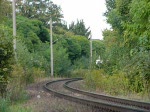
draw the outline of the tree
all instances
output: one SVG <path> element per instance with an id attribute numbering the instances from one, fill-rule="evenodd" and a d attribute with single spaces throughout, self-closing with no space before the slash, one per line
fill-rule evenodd
<path id="1" fill-rule="evenodd" d="M 82 20 L 79 21 L 78 19 L 76 25 L 73 21 L 69 26 L 69 30 L 73 32 L 75 35 L 79 35 L 84 36 L 87 38 L 88 38 L 91 32 L 89 29 L 90 29 L 90 27 L 86 28 L 85 25 L 84 21 Z"/>
<path id="2" fill-rule="evenodd" d="M 69 60 L 69 55 L 67 51 L 67 49 L 62 46 L 61 47 L 61 42 L 58 42 L 54 47 L 54 70 L 55 74 L 59 75 L 59 76 L 63 75 L 67 75 L 67 73 L 69 70 L 71 63 L 70 58 Z"/>
<path id="3" fill-rule="evenodd" d="M 107 22 L 111 24 L 112 26 L 112 30 L 108 31 L 104 31 L 104 43 L 108 46 L 104 47 L 106 48 L 105 55 L 107 56 L 106 61 L 107 59 L 109 60 L 105 62 L 105 65 L 112 65 L 110 66 L 106 66 L 111 68 L 111 72 L 120 70 L 122 71 L 126 71 L 126 75 L 129 79 L 130 83 L 130 85 L 136 85 L 138 89 L 135 89 L 137 93 L 142 91 L 142 87 L 144 87 L 150 90 L 148 86 L 150 85 L 150 76 L 148 67 L 150 66 L 149 64 L 149 60 L 150 52 L 149 53 L 150 46 L 149 48 L 150 42 L 150 32 L 149 28 L 150 24 L 149 18 L 150 12 L 150 1 L 148 0 L 106 0 L 107 10 L 108 11 L 104 14 L 107 18 Z"/>
<path id="4" fill-rule="evenodd" d="M 139 75 L 145 79 L 148 86 L 150 85 L 150 72 L 148 68 L 146 67 L 150 66 L 149 60 L 150 52 L 150 23 L 149 19 L 150 11 L 150 1 L 148 0 L 132 0 L 131 4 L 130 5 L 130 12 L 129 10 L 130 17 L 132 21 L 130 23 L 128 22 L 125 24 L 124 25 L 126 29 L 125 32 L 125 37 L 127 42 L 126 45 L 128 45 L 130 49 L 131 62 L 132 66 L 132 68 L 130 64 L 129 63 L 127 68 L 131 68 L 134 69 L 135 72 L 131 73 L 135 76 Z M 133 43 L 135 44 L 132 44 Z M 149 90 L 150 92 L 150 89 Z"/>
<path id="5" fill-rule="evenodd" d="M 72 39 L 76 40 L 76 44 L 77 42 L 81 47 L 81 57 L 84 56 L 85 57 L 89 57 L 90 46 L 89 45 L 89 41 L 86 37 L 85 39 L 85 36 L 75 35 L 71 37 Z"/>
<path id="6" fill-rule="evenodd" d="M 19 14 L 28 18 L 35 18 L 43 22 L 45 26 L 46 25 L 48 26 L 50 18 L 51 17 L 53 21 L 58 22 L 60 22 L 60 18 L 64 17 L 63 16 L 61 13 L 61 8 L 55 4 L 51 1 L 49 3 L 49 0 L 34 0 L 36 1 L 28 0 L 24 0 L 26 1 L 21 0 L 17 2 L 17 9 Z"/>
<path id="7" fill-rule="evenodd" d="M 64 46 L 68 49 L 67 50 L 69 57 L 70 61 L 71 59 L 72 65 L 76 59 L 80 58 L 81 54 L 81 48 L 80 44 L 77 43 L 77 40 L 69 38 L 67 40 L 66 38 L 66 43 L 68 43 Z"/>
<path id="8" fill-rule="evenodd" d="M 13 55 L 13 50 L 11 30 L 10 32 L 9 28 L 5 27 L 4 25 L 0 24 L 0 92 L 2 96 L 3 97 L 6 91 L 7 86 L 10 75 L 11 70 L 11 66 Z"/>
<path id="9" fill-rule="evenodd" d="M 36 19 L 33 19 L 31 20 L 25 17 L 19 16 L 17 16 L 17 29 L 18 33 L 21 37 L 25 37 L 22 39 L 24 40 L 26 45 L 27 45 L 29 51 L 32 52 L 36 50 L 38 50 L 38 48 L 37 47 L 43 42 L 49 41 L 49 33 L 46 27 L 44 27 L 43 23 L 40 21 Z"/>
<path id="10" fill-rule="evenodd" d="M 112 28 L 118 31 L 118 33 L 122 34 L 124 30 L 123 26 L 122 24 L 128 21 L 128 22 L 130 21 L 129 14 L 129 4 L 130 4 L 132 0 L 106 0 L 106 4 L 107 10 L 105 14 L 104 14 L 107 18 L 107 22 L 112 25 Z"/>
<path id="11" fill-rule="evenodd" d="M 11 13 L 11 5 L 9 4 L 11 4 L 9 0 L 0 0 L 0 21 L 2 21 L 9 17 L 10 17 Z"/>
<path id="12" fill-rule="evenodd" d="M 66 35 L 67 33 L 68 32 L 69 32 L 67 25 L 67 23 L 65 22 L 62 22 L 58 23 L 53 23 L 53 33 L 58 34 L 59 34 L 62 35 L 60 34 Z"/>
<path id="13" fill-rule="evenodd" d="M 126 38 L 124 38 L 125 29 L 124 24 L 129 23 L 131 22 L 131 18 L 129 13 L 130 7 L 129 7 L 131 3 L 132 0 L 125 0 L 127 1 L 121 0 L 106 0 L 107 12 L 106 11 L 105 15 L 107 18 L 107 22 L 112 25 L 112 31 L 105 31 L 104 34 L 104 38 L 105 42 L 109 42 L 109 43 L 105 45 L 107 45 L 106 49 L 108 50 L 109 48 L 109 53 L 108 51 L 106 52 L 111 54 L 107 55 L 108 57 L 109 55 L 109 61 L 112 60 L 113 60 L 114 69 L 122 69 L 125 65 L 127 61 L 126 60 L 130 58 L 129 53 L 130 50 L 129 49 L 125 44 L 126 42 Z M 113 41 L 110 41 L 111 39 Z M 111 46 L 108 45 L 110 44 Z M 110 40 L 108 40 L 109 38 Z"/>
<path id="14" fill-rule="evenodd" d="M 4 26 L 4 22 L 8 19 L 5 18 L 9 17 L 11 9 L 10 11 L 10 2 L 9 2 L 6 0 L 0 0 L 0 22 L 1 20 L 0 27 L 0 94 L 3 98 L 4 96 L 5 95 L 8 82 L 9 78 L 10 78 L 11 66 L 13 56 L 13 52 L 12 37 L 12 33 L 10 29 L 8 27 Z"/>
<path id="15" fill-rule="evenodd" d="M 116 8 L 116 0 L 105 0 L 106 2 L 106 3 L 107 10 L 105 14 L 107 17 L 107 14 L 111 11 Z"/>
<path id="16" fill-rule="evenodd" d="M 104 68 L 107 72 L 107 73 L 112 74 L 113 71 L 122 69 L 121 66 L 123 66 L 119 64 L 121 60 L 123 62 L 124 59 L 123 56 L 122 56 L 125 49 L 120 45 L 120 41 L 118 41 L 118 37 L 120 37 L 117 31 L 113 30 L 105 30 L 103 31 L 104 41 L 103 39 L 104 44 L 104 48 L 105 50 L 103 55 L 102 56 Z"/>

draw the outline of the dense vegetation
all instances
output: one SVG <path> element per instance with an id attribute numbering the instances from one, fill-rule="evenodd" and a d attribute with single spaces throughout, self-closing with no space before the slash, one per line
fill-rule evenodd
<path id="1" fill-rule="evenodd" d="M 102 54 L 103 56 L 101 57 L 103 61 L 101 74 L 110 74 L 108 75 L 97 75 L 100 74 L 95 72 L 91 75 L 96 75 L 92 77 L 95 82 L 95 86 L 101 90 L 107 91 L 107 92 L 111 94 L 122 95 L 122 94 L 129 95 L 136 93 L 138 93 L 138 95 L 145 96 L 149 96 L 150 94 L 150 39 L 150 1 L 148 0 L 106 0 L 107 11 L 104 15 L 106 16 L 107 20 L 108 23 L 112 26 L 111 30 L 106 29 L 103 32 L 104 39 L 102 41 L 104 45 L 105 50 Z"/>
<path id="2" fill-rule="evenodd" d="M 10 2 L 6 0 L 1 0 L 0 5 L 0 12 L 1 16 L 0 33 L 1 38 L 0 50 L 1 54 L 0 61 L 0 80 L 3 85 L 7 85 L 9 81 L 18 81 L 19 85 L 24 85 L 32 82 L 39 77 L 50 76 L 50 36 L 49 27 L 49 20 L 51 16 L 53 23 L 53 30 L 54 62 L 54 76 L 71 76 L 71 72 L 76 69 L 88 69 L 89 64 L 89 41 L 87 37 L 90 33 L 89 28 L 86 28 L 83 20 L 79 21 L 75 24 L 75 22 L 72 23 L 69 28 L 68 28 L 66 23 L 61 21 L 63 15 L 61 12 L 61 8 L 52 2 L 49 2 L 49 0 L 36 1 L 32 2 L 29 0 L 24 1 L 26 2 L 18 1 L 16 3 L 16 15 L 17 37 L 16 35 L 17 41 L 17 60 L 14 59 L 13 48 L 12 24 L 12 17 L 11 12 L 12 12 L 11 8 L 12 6 Z M 6 86 L 1 87 L 1 92 L 6 91 Z M 3 9 L 7 7 L 8 11 Z M 19 79 L 16 78 L 19 77 Z"/>
<path id="3" fill-rule="evenodd" d="M 142 96 L 150 97 L 150 74 L 150 4 L 149 0 L 106 0 L 107 10 L 105 14 L 108 23 L 112 26 L 111 30 L 107 29 L 103 31 L 103 40 L 93 40 L 93 58 L 92 69 L 88 70 L 90 65 L 90 47 L 88 37 L 91 33 L 90 28 L 86 28 L 83 20 L 77 20 L 77 22 L 72 22 L 68 28 L 66 23 L 61 21 L 63 15 L 59 6 L 48 0 L 39 0 L 31 2 L 30 0 L 23 2 L 21 0 L 16 2 L 17 14 L 16 18 L 17 24 L 17 60 L 14 59 L 13 47 L 12 26 L 11 3 L 7 0 L 0 0 L 0 75 L 0 86 L 1 96 L 6 95 L 6 89 L 10 90 L 9 93 L 8 101 L 16 101 L 25 99 L 27 97 L 24 91 L 23 87 L 37 79 L 48 76 L 50 76 L 50 38 L 49 23 L 50 16 L 53 21 L 53 31 L 54 63 L 54 75 L 61 77 L 85 77 L 86 83 L 88 86 L 100 91 L 115 95 L 127 95 L 136 93 Z M 95 62 L 99 56 L 102 62 L 96 65 Z M 4 99 L 0 103 L 7 103 Z M 0 111 L 4 107 L 0 107 Z"/>

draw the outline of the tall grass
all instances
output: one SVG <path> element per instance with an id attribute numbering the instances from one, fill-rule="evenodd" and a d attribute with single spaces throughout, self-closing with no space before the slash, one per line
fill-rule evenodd
<path id="1" fill-rule="evenodd" d="M 141 77 L 137 77 L 133 79 L 133 82 L 131 82 L 124 72 L 120 72 L 122 71 L 112 74 L 114 75 L 108 75 L 102 70 L 93 70 L 87 73 L 86 73 L 85 77 L 85 81 L 88 88 L 92 88 L 93 89 L 101 92 L 104 93 L 117 96 L 125 96 L 132 97 L 138 99 L 147 100 L 145 101 L 150 101 L 149 94 L 150 94 L 144 86 L 144 82 L 142 78 L 141 80 Z"/>
<path id="2" fill-rule="evenodd" d="M 10 100 L 8 99 L 0 98 L 0 112 L 10 112 L 9 106 L 10 104 Z"/>
<path id="3" fill-rule="evenodd" d="M 14 106 L 10 106 L 10 110 L 12 110 L 9 112 L 33 112 L 31 108 L 23 107 L 20 105 L 12 105 Z"/>

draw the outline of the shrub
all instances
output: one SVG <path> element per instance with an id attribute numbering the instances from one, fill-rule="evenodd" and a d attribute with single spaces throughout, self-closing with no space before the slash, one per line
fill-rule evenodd
<path id="1" fill-rule="evenodd" d="M 86 82 L 88 86 L 99 90 L 103 92 L 105 92 L 113 95 L 126 94 L 128 92 L 129 86 L 129 82 L 127 78 L 125 76 L 123 72 L 120 72 L 113 75 L 109 75 L 105 74 L 103 70 L 93 70 L 89 75 L 89 72 L 86 76 Z"/>
<path id="2" fill-rule="evenodd" d="M 80 77 L 84 78 L 88 70 L 86 69 L 77 69 L 70 72 L 70 77 L 76 78 Z"/>
<path id="3" fill-rule="evenodd" d="M 85 79 L 86 83 L 89 88 L 97 89 L 97 88 L 101 89 L 102 92 L 104 90 L 104 86 L 105 78 L 106 78 L 104 74 L 104 71 L 102 70 L 91 70 L 93 71 L 86 72 Z"/>
<path id="4" fill-rule="evenodd" d="M 11 78 L 9 83 L 8 86 L 9 96 L 12 101 L 22 101 L 26 100 L 28 96 L 27 95 L 27 94 L 24 89 L 24 88 L 26 84 L 26 79 L 24 77 L 23 67 L 22 67 L 19 65 L 16 65 L 12 66 L 13 70 L 11 74 Z"/>
<path id="5" fill-rule="evenodd" d="M 107 86 L 105 91 L 110 94 L 113 95 L 127 95 L 127 94 L 129 90 L 129 80 L 128 79 L 123 72 L 118 72 L 120 73 L 113 74 L 112 76 L 108 76 L 107 81 L 106 79 Z"/>
<path id="6" fill-rule="evenodd" d="M 112 75 L 107 75 L 102 69 L 100 70 L 93 70 L 87 73 L 85 79 L 86 84 L 89 89 L 93 88 L 91 89 L 97 90 L 103 92 L 107 94 L 119 96 L 125 95 L 126 96 L 130 96 L 134 94 L 135 95 L 141 97 L 141 99 L 147 100 L 148 97 L 149 99 L 149 91 L 147 91 L 146 86 L 148 85 L 144 85 L 144 79 L 141 79 L 144 77 L 137 76 L 130 78 L 125 73 L 121 71 L 117 72 Z"/>
<path id="7" fill-rule="evenodd" d="M 11 60 L 13 56 L 13 50 L 12 41 L 12 37 L 9 29 L 6 27 L 0 24 L 0 84 L 1 82 L 0 90 L 1 94 L 0 95 L 2 94 L 3 97 L 4 95 L 5 94 L 7 85 L 8 79 L 10 76 L 11 68 L 10 63 L 11 65 L 12 60 Z"/>

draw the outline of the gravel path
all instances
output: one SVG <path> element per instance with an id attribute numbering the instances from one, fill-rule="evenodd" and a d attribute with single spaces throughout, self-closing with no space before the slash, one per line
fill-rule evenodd
<path id="1" fill-rule="evenodd" d="M 51 95 L 51 94 L 44 91 L 43 86 L 46 82 L 51 81 L 46 79 L 41 81 L 27 86 L 26 90 L 29 95 L 29 100 L 22 106 L 30 108 L 34 111 L 32 112 L 95 112 L 89 108 L 86 106 L 85 106 L 71 102 L 61 99 L 55 97 Z M 57 89 L 59 87 L 53 87 Z M 54 80 L 56 80 L 55 78 Z"/>

